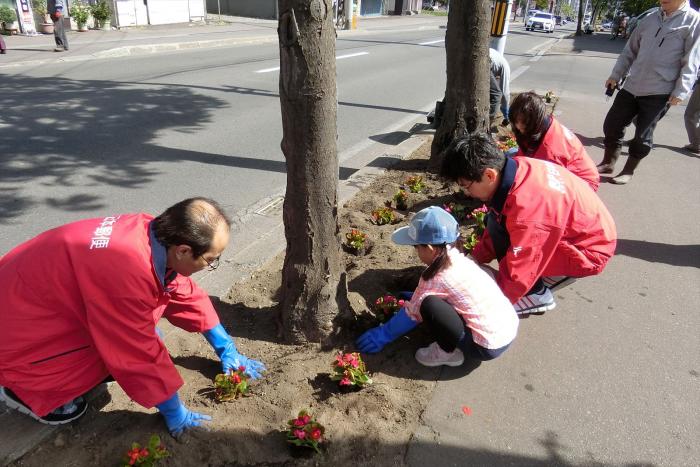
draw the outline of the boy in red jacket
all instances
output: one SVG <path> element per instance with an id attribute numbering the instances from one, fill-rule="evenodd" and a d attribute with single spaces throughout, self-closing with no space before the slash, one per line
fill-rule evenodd
<path id="1" fill-rule="evenodd" d="M 616 242 L 616 231 L 614 221 L 603 203 L 584 181 L 564 168 L 549 162 L 523 157 L 507 158 L 486 133 L 476 133 L 454 141 L 446 151 L 441 171 L 443 176 L 458 183 L 467 195 L 481 200 L 489 204 L 485 233 L 472 253 L 477 262 L 484 263 L 497 259 L 500 266 L 495 280 L 520 314 L 548 311 L 555 307 L 553 295 L 542 279 L 551 276 L 582 277 L 599 274 L 614 253 Z"/>

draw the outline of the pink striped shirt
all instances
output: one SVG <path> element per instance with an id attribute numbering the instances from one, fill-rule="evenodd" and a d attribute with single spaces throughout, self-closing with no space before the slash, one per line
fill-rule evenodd
<path id="1" fill-rule="evenodd" d="M 454 248 L 448 246 L 448 254 L 451 264 L 440 271 L 429 281 L 421 278 L 410 302 L 406 302 L 406 310 L 409 316 L 417 322 L 421 322 L 420 307 L 425 297 L 433 295 L 441 298 L 452 306 L 461 316 L 472 333 L 474 342 L 487 349 L 495 349 L 500 348 L 512 342 L 517 333 L 519 321 L 512 305 L 502 292 L 492 277 L 472 260 Z"/>

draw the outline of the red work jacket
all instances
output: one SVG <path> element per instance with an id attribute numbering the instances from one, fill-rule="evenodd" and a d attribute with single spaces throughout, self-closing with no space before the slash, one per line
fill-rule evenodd
<path id="1" fill-rule="evenodd" d="M 587 182 L 594 191 L 598 190 L 600 182 L 600 177 L 595 164 L 589 156 L 577 136 L 567 128 L 559 123 L 554 117 L 551 117 L 552 121 L 550 126 L 536 151 L 528 156 L 538 159 L 549 161 L 567 168 L 571 172 Z M 515 156 L 526 156 L 520 149 Z"/>
<path id="2" fill-rule="evenodd" d="M 217 325 L 219 320 L 208 295 L 189 278 L 178 275 L 165 286 L 165 248 L 152 237 L 149 226 L 153 216 L 143 214 L 125 214 L 75 222 L 46 232 L 17 247 L 0 259 L 0 385 L 9 387 L 40 416 L 83 394 L 111 375 L 134 401 L 148 408 L 164 401 L 177 391 L 183 382 L 154 327 L 162 315 L 176 326 L 191 332 L 203 332 Z"/>
<path id="3" fill-rule="evenodd" d="M 585 182 L 559 165 L 526 157 L 514 157 L 514 161 L 517 166 L 513 182 L 508 190 L 501 210 L 497 212 L 499 220 L 505 227 L 511 240 L 505 255 L 499 262 L 499 269 L 496 280 L 504 294 L 514 303 L 529 291 L 537 279 L 543 276 L 559 276 L 582 277 L 601 273 L 615 250 L 617 235 L 613 219 L 604 204 Z M 487 230 L 471 254 L 479 263 L 487 263 L 496 258 L 493 242 Z"/>

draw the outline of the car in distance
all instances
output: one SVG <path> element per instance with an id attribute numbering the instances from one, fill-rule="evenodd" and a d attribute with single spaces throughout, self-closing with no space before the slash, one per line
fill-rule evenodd
<path id="1" fill-rule="evenodd" d="M 555 19 L 553 14 L 549 13 L 542 12 L 538 12 L 527 20 L 525 29 L 534 31 L 535 30 L 541 30 L 548 33 L 553 33 L 555 29 Z"/>

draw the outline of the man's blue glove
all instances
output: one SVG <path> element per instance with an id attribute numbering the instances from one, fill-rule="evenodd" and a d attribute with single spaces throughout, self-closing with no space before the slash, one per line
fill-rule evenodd
<path id="1" fill-rule="evenodd" d="M 231 369 L 237 370 L 241 366 L 245 366 L 245 373 L 249 375 L 253 380 L 261 377 L 261 372 L 267 371 L 263 363 L 246 357 L 238 352 L 232 339 L 220 323 L 216 327 L 202 333 L 206 339 L 213 348 L 218 356 L 221 360 L 224 374 L 228 374 Z"/>
<path id="2" fill-rule="evenodd" d="M 186 429 L 201 426 L 202 421 L 208 421 L 212 420 L 211 416 L 190 411 L 181 403 L 177 391 L 171 398 L 157 405 L 156 406 L 163 416 L 170 434 L 174 437 L 181 435 Z"/>
<path id="3" fill-rule="evenodd" d="M 408 316 L 405 308 L 401 308 L 389 321 L 364 333 L 356 340 L 359 350 L 364 353 L 376 353 L 382 350 L 384 346 L 392 342 L 401 336 L 414 329 L 418 323 Z"/>

